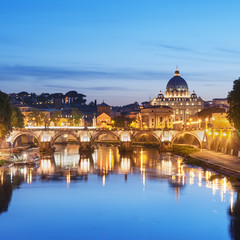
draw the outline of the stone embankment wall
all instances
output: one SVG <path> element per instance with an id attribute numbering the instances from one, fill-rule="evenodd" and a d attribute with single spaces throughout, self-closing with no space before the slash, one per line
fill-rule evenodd
<path id="1" fill-rule="evenodd" d="M 207 149 L 219 152 L 221 152 L 235 156 L 236 156 L 240 157 L 240 140 L 235 131 L 229 132 L 217 132 L 211 131 L 213 132 L 209 135 L 208 133 L 207 139 L 207 143 L 206 147 Z"/>

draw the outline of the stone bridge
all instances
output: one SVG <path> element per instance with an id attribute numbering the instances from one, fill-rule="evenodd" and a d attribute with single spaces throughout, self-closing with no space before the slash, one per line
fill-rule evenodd
<path id="1" fill-rule="evenodd" d="M 113 141 L 121 143 L 126 142 L 130 143 L 139 142 L 152 142 L 159 143 L 160 147 L 163 143 L 171 145 L 170 146 L 182 137 L 189 135 L 195 141 L 195 145 L 198 145 L 201 149 L 207 140 L 206 134 L 204 130 L 193 130 L 189 131 L 185 130 L 180 131 L 176 130 L 161 130 L 163 129 L 141 130 L 137 129 L 123 130 L 111 129 L 113 130 L 103 129 L 90 128 L 70 127 L 66 128 L 62 127 L 50 127 L 46 128 L 42 127 L 28 127 L 21 129 L 14 129 L 9 137 L 5 140 L 11 147 L 15 147 L 16 140 L 21 136 L 24 135 L 30 136 L 36 139 L 40 146 L 48 144 L 47 145 L 52 148 L 54 144 L 57 139 L 62 136 L 70 136 L 76 140 L 80 144 L 87 143 L 92 144 L 98 141 Z M 180 143 L 184 144 L 184 140 Z"/>

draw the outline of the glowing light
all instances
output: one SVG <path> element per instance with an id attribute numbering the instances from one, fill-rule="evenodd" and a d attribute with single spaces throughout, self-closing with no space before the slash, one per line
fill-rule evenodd
<path id="1" fill-rule="evenodd" d="M 122 158 L 121 164 L 121 168 L 122 172 L 126 172 L 125 173 L 130 171 L 130 167 L 131 167 L 130 163 L 130 159 L 128 158 Z"/>
<path id="2" fill-rule="evenodd" d="M 5 172 L 1 171 L 1 185 L 3 185 L 4 181 L 4 173 Z"/>
<path id="3" fill-rule="evenodd" d="M 68 169 L 66 175 L 66 180 L 67 184 L 70 184 L 71 180 L 71 176 L 70 169 Z"/>
<path id="4" fill-rule="evenodd" d="M 233 192 L 231 192 L 230 201 L 230 210 L 232 214 L 233 212 L 233 204 L 234 200 L 233 197 Z"/>
<path id="5" fill-rule="evenodd" d="M 173 124 L 176 124 L 183 123 L 183 121 L 177 121 L 173 122 Z"/>
<path id="6" fill-rule="evenodd" d="M 32 182 L 32 169 L 30 169 L 30 170 L 27 174 L 27 184 L 31 184 Z"/>
<path id="7" fill-rule="evenodd" d="M 68 126 L 61 126 L 63 127 L 59 126 L 50 126 L 46 128 L 50 130 L 53 129 L 77 129 L 75 130 L 80 129 L 85 129 L 85 127 Z M 44 129 L 47 127 L 43 126 L 25 126 L 25 129 Z M 87 129 L 97 129 L 97 127 L 87 127 Z"/>
<path id="8" fill-rule="evenodd" d="M 102 178 L 102 185 L 105 186 L 105 175 L 103 175 Z"/>
<path id="9" fill-rule="evenodd" d="M 127 134 L 121 136 L 121 140 L 124 142 L 129 142 L 130 140 L 130 136 Z"/>

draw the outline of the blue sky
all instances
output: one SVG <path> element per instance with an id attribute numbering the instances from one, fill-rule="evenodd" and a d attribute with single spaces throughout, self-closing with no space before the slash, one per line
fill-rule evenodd
<path id="1" fill-rule="evenodd" d="M 225 97 L 232 88 L 233 81 L 240 76 L 240 19 L 239 15 L 240 1 L 236 0 L 201 1 L 125 0 L 8 0 L 1 0 L 0 8 L 0 90 L 10 93 L 25 90 L 29 92 L 66 92 L 73 89 L 87 95 L 88 102 L 97 98 L 99 102 L 103 100 L 111 105 L 122 105 L 136 101 L 141 102 L 156 96 L 160 90 L 165 91 L 168 80 L 173 76 L 177 64 L 182 77 L 187 81 L 190 91 L 195 90 L 197 94 L 207 100 L 217 97 Z"/>

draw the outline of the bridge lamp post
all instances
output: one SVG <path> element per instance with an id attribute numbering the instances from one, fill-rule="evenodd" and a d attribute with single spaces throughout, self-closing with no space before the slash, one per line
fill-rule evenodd
<path id="1" fill-rule="evenodd" d="M 199 129 L 201 129 L 201 122 L 203 122 L 199 119 L 198 121 L 199 125 Z"/>

